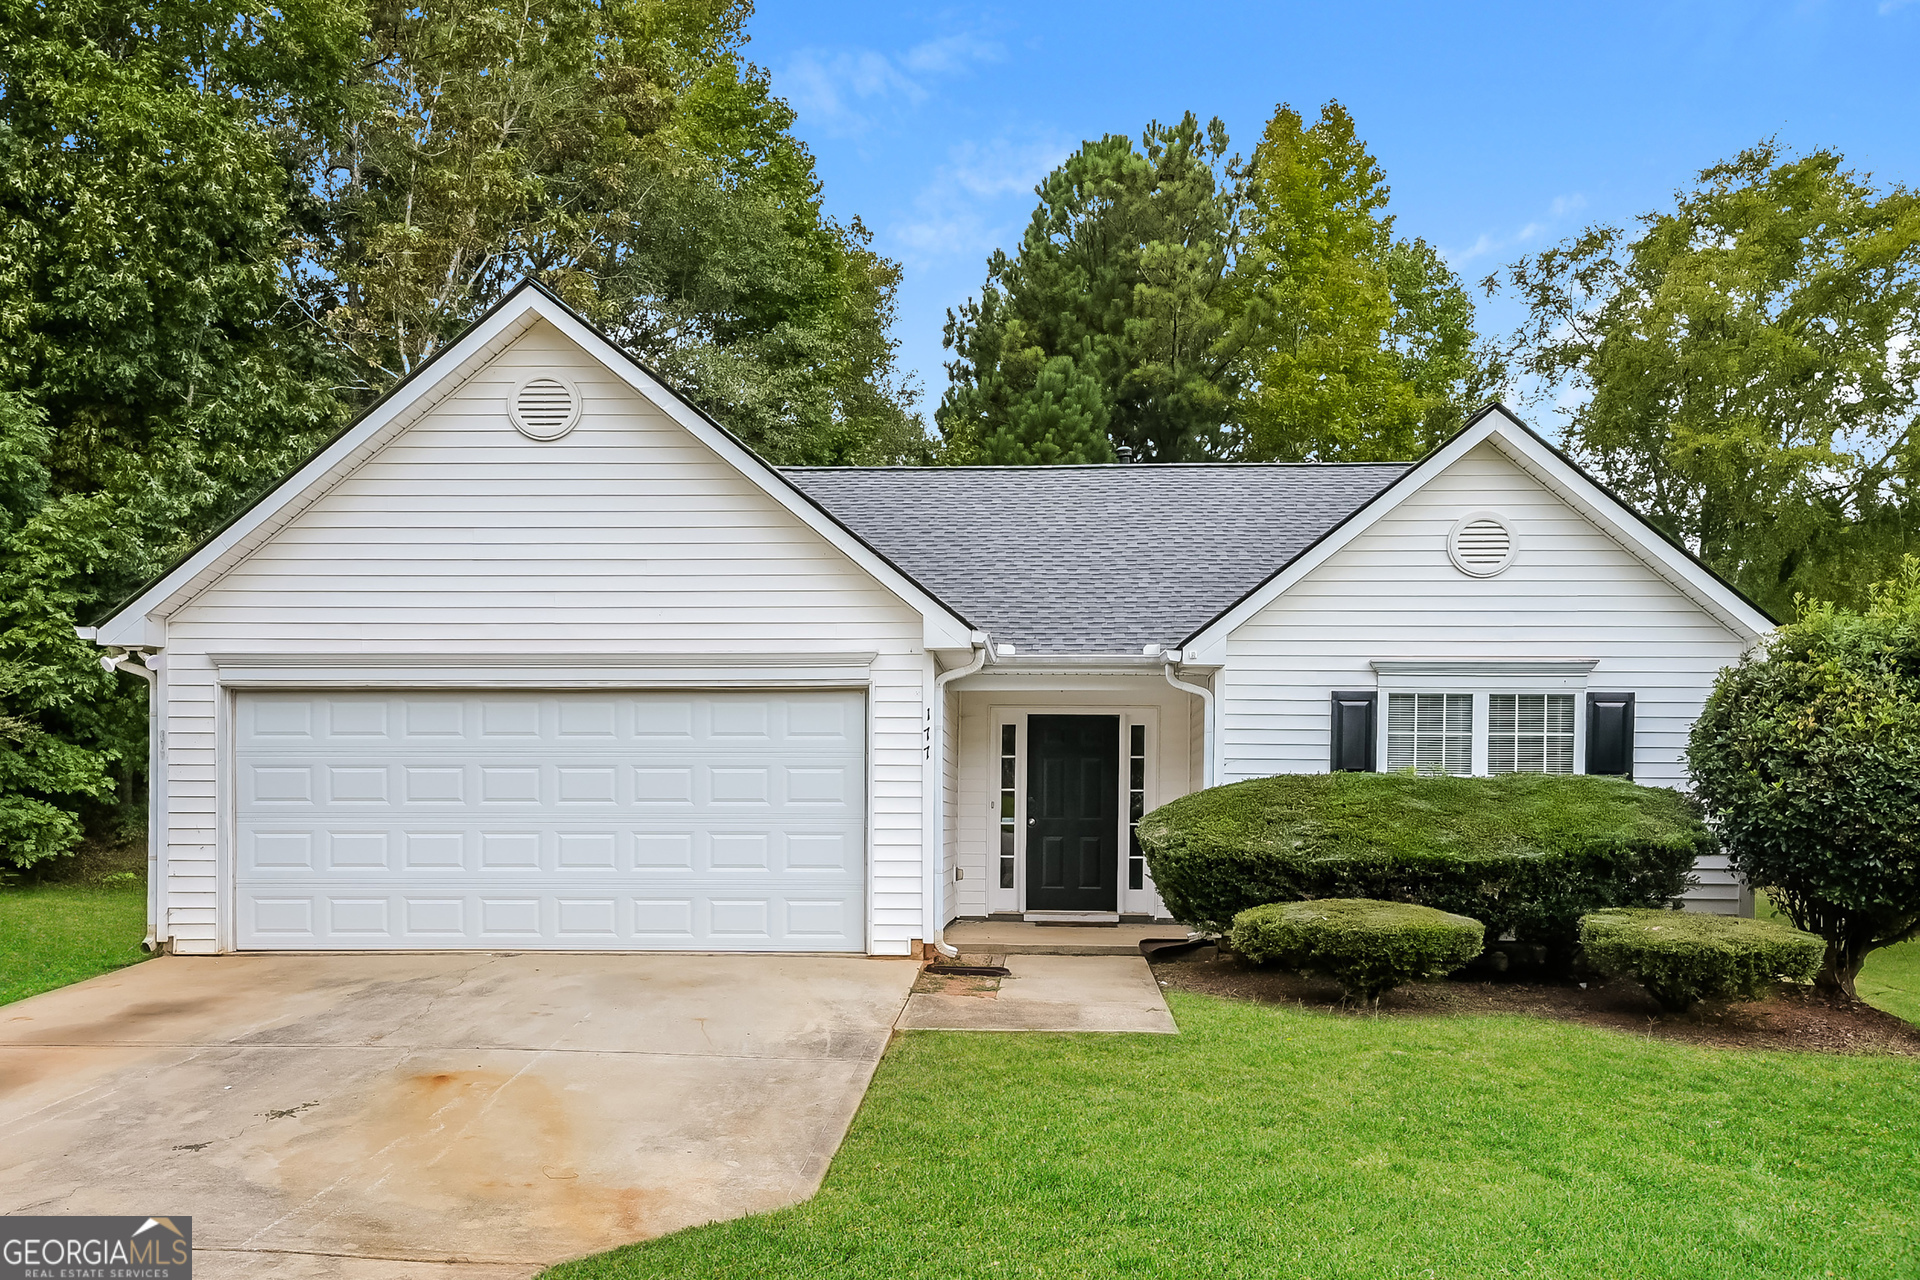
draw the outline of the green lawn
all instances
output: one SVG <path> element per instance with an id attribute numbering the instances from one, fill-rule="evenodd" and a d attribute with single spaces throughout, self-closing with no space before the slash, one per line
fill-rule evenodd
<path id="1" fill-rule="evenodd" d="M 1862 1000 L 1920 1026 L 1920 940 L 1870 953 L 1856 982 L 1856 989 Z"/>
<path id="2" fill-rule="evenodd" d="M 130 885 L 100 886 L 75 883 L 56 883 L 0 890 L 0 1004 L 11 1002 L 145 959 L 139 945 L 145 933 L 145 886 L 137 882 Z"/>
<path id="3" fill-rule="evenodd" d="M 894 1043 L 819 1196 L 791 1210 L 692 1230 L 551 1270 L 547 1280 L 599 1277 L 1065 1277 L 1687 1277 L 1877 1277 L 1920 1274 L 1920 1069 L 1907 1059 L 1705 1050 L 1539 1019 L 1487 1015 L 1420 1019 L 1337 1016 L 1172 994 L 1180 1037 L 910 1033 Z"/>

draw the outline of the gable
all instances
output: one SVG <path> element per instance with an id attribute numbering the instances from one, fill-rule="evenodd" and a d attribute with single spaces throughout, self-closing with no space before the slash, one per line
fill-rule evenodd
<path id="1" fill-rule="evenodd" d="M 877 631 L 918 640 L 920 618 L 913 610 L 825 538 L 551 323 L 538 319 L 369 457 L 335 479 L 278 529 L 171 615 L 168 640 L 219 648 L 265 640 L 604 643 L 676 650 L 770 638 L 869 643 Z M 555 373 L 572 382 L 583 401 L 579 425 L 558 440 L 535 441 L 514 427 L 505 407 L 523 378 Z"/>
<path id="2" fill-rule="evenodd" d="M 1489 504 L 1536 490 L 1547 494 L 1692 604 L 1732 636 L 1747 644 L 1772 630 L 1775 621 L 1717 574 L 1664 535 L 1496 403 L 1481 411 L 1460 431 L 1318 541 L 1187 638 L 1182 647 L 1187 661 L 1205 665 L 1222 661 L 1232 635 L 1330 559 L 1416 498 L 1443 475 L 1464 476 L 1471 470 L 1453 470 L 1468 455 L 1479 456 L 1484 475 L 1493 476 L 1488 460 L 1498 459 L 1525 482 L 1513 491 L 1497 486 L 1483 495 Z M 1453 520 L 1468 513 L 1456 508 Z M 1445 542 L 1435 544 L 1445 556 Z"/>
<path id="3" fill-rule="evenodd" d="M 346 511 L 356 499 L 370 512 L 391 499 L 394 526 L 385 532 L 361 531 L 378 564 L 407 563 L 413 544 L 433 545 L 419 530 L 442 526 L 472 547 L 512 539 L 523 525 L 528 545 L 587 551 L 673 524 L 674 485 L 690 520 L 734 529 L 714 537 L 734 550 L 714 563 L 737 563 L 756 537 L 773 546 L 764 567 L 779 571 L 780 545 L 829 546 L 836 571 L 854 570 L 846 589 L 857 595 L 877 587 L 920 619 L 924 647 L 967 648 L 972 626 L 806 498 L 758 458 L 543 289 L 524 283 L 419 371 L 400 384 L 299 470 L 100 624 L 91 634 L 101 644 L 156 648 L 188 608 L 212 608 L 205 597 L 230 576 L 245 580 L 244 564 L 311 508 L 325 508 L 311 519 L 359 528 Z M 579 427 L 557 441 L 535 441 L 515 430 L 505 406 L 527 360 L 578 381 L 587 408 Z M 407 580 L 353 553 L 334 563 L 375 599 L 382 586 Z M 616 574 L 565 574 L 569 591 L 620 590 Z M 312 583 L 287 582 L 296 611 L 315 596 Z M 426 554 L 423 571 L 436 576 L 460 558 Z M 545 535 L 570 521 L 601 529 L 587 536 Z M 697 577 L 703 553 L 691 552 L 678 577 Z M 780 606 L 779 592 L 738 607 Z M 467 555 L 467 565 L 488 566 L 495 554 Z M 757 515 L 729 518 L 743 503 Z M 491 575 L 493 587 L 515 590 L 507 580 Z M 545 575 L 550 595 L 563 579 Z M 523 559 L 537 571 L 538 554 Z"/>
<path id="4" fill-rule="evenodd" d="M 1368 633 L 1370 658 L 1484 657 L 1497 654 L 1592 656 L 1628 633 L 1639 643 L 1720 650 L 1747 641 L 1490 442 L 1483 441 L 1443 468 L 1237 629 L 1228 647 L 1269 627 L 1293 625 L 1335 626 L 1335 616 Z M 1512 562 L 1495 576 L 1476 577 L 1456 567 L 1448 551 L 1452 531 L 1463 518 L 1482 512 L 1495 516 L 1512 533 Z"/>

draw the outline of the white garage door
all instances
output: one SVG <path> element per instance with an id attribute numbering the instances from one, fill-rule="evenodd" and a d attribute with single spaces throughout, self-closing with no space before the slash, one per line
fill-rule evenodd
<path id="1" fill-rule="evenodd" d="M 864 700 L 859 692 L 422 692 L 391 693 L 241 693 L 237 705 L 237 945 L 249 949 L 651 949 L 860 951 L 864 949 Z"/>

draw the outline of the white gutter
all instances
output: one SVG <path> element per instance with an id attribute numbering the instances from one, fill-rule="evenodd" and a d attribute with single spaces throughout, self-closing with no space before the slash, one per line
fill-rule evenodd
<path id="1" fill-rule="evenodd" d="M 141 650 L 122 650 L 113 646 L 118 651 L 101 656 L 100 663 L 107 672 L 120 671 L 136 675 L 148 682 L 150 693 L 148 775 L 148 816 L 147 931 L 140 947 L 149 954 L 160 952 L 168 939 L 160 936 L 160 902 L 161 898 L 160 845 L 163 818 L 162 779 L 163 771 L 160 706 L 161 690 L 159 676 L 164 667 L 164 658 L 156 652 Z M 75 628 L 81 639 L 93 639 L 91 634 L 81 634 L 83 629 Z M 137 655 L 143 660 L 137 664 L 131 660 Z"/>
<path id="2" fill-rule="evenodd" d="M 1168 683 L 1175 688 L 1199 696 L 1203 705 L 1203 787 L 1217 786 L 1220 771 L 1216 759 L 1216 745 L 1217 737 L 1215 697 L 1212 691 L 1203 685 L 1185 682 L 1175 677 L 1175 669 L 1182 656 L 1181 650 L 1168 650 L 1165 656 L 1164 674 Z"/>
<path id="3" fill-rule="evenodd" d="M 985 664 L 991 645 L 985 632 L 974 632 L 970 636 L 974 651 L 970 663 L 935 676 L 931 700 L 927 710 L 928 738 L 923 787 L 927 798 L 922 808 L 927 817 L 922 849 L 926 850 L 923 894 L 925 903 L 923 939 L 947 959 L 958 958 L 958 951 L 944 942 L 944 840 L 945 688 L 953 680 L 979 672 Z"/>

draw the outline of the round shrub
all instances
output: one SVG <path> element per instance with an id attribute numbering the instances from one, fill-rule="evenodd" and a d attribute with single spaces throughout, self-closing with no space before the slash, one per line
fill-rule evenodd
<path id="1" fill-rule="evenodd" d="M 1688 761 L 1698 794 L 1715 820 L 1732 867 L 1754 886 L 1765 890 L 1796 926 L 1821 935 L 1829 946 L 1819 984 L 1853 996 L 1857 974 L 1869 952 L 1920 935 L 1920 559 L 1907 557 L 1897 577 L 1872 589 L 1866 609 L 1858 614 L 1821 604 L 1805 605 L 1798 620 L 1776 632 L 1762 648 L 1721 673 L 1689 740 Z"/>
<path id="2" fill-rule="evenodd" d="M 1826 951 L 1824 939 L 1777 922 L 1661 910 L 1617 909 L 1592 913 L 1581 920 L 1580 935 L 1588 963 L 1601 973 L 1635 979 L 1669 1011 L 1683 1012 L 1700 1000 L 1760 1000 L 1779 982 L 1811 983 L 1819 971 Z"/>
<path id="3" fill-rule="evenodd" d="M 1611 906 L 1661 906 L 1686 891 L 1695 860 L 1716 850 L 1692 800 L 1672 790 L 1644 787 L 1613 777 L 1512 774 L 1493 777 L 1421 777 L 1409 774 L 1287 774 L 1215 787 L 1177 799 L 1143 817 L 1137 832 L 1156 886 L 1175 918 L 1206 930 L 1223 931 L 1237 913 L 1260 904 L 1311 899 L 1366 898 L 1413 903 L 1483 920 L 1492 939 L 1511 931 L 1518 940 L 1571 951 L 1582 914 Z"/>
<path id="4" fill-rule="evenodd" d="M 1478 920 L 1416 905 L 1365 899 L 1328 899 L 1263 905 L 1236 914 L 1229 937 L 1234 950 L 1253 961 L 1327 975 L 1339 981 L 1349 999 L 1377 1000 L 1381 992 L 1415 978 L 1444 975 L 1466 964 L 1483 951 L 1485 926 Z"/>

